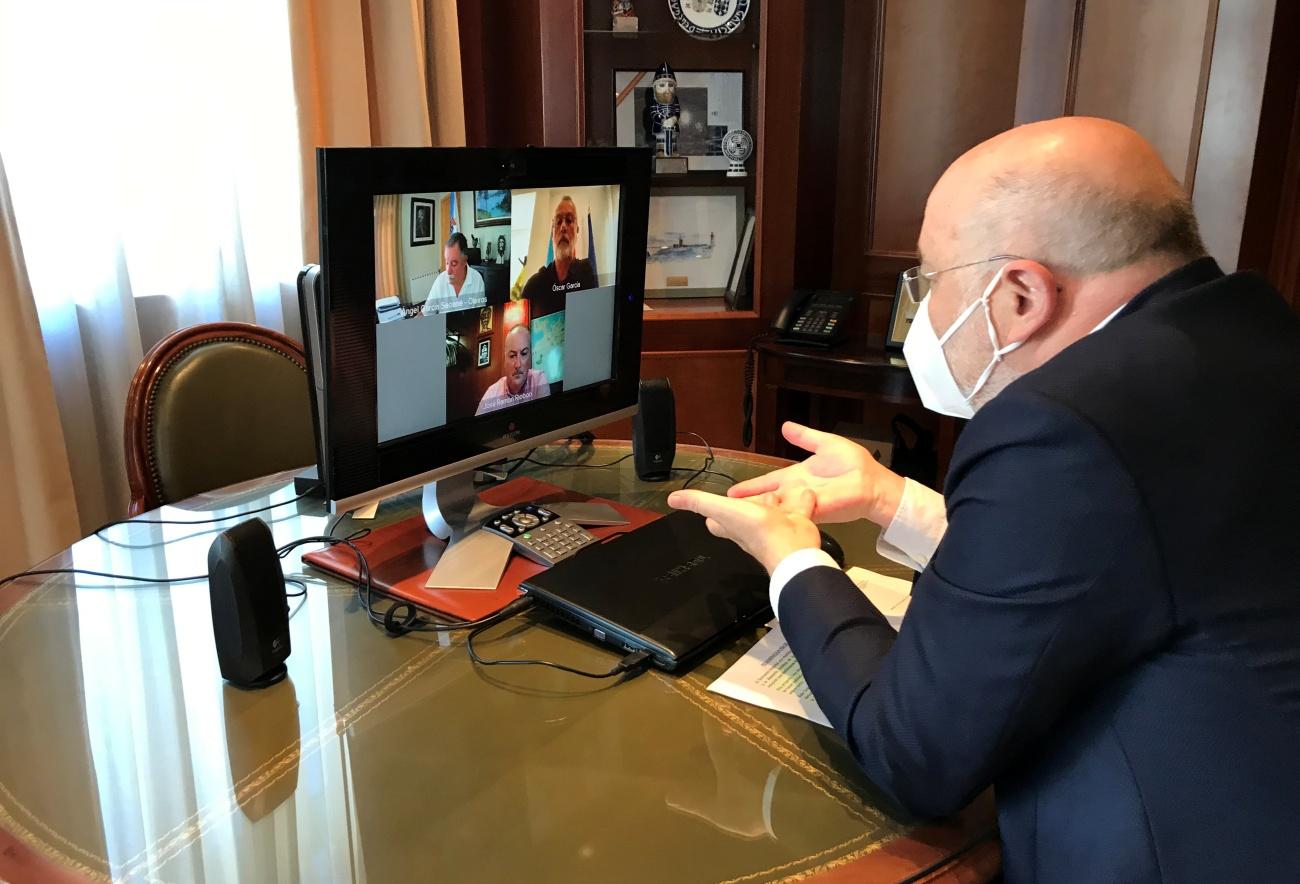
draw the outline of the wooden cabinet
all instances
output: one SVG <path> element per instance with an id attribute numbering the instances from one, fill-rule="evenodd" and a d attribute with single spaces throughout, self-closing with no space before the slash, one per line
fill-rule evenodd
<path id="1" fill-rule="evenodd" d="M 507 146 L 529 143 L 557 146 L 613 144 L 614 70 L 653 70 L 665 60 L 680 72 L 696 70 L 741 71 L 745 76 L 744 126 L 756 141 L 748 179 L 729 179 L 745 185 L 747 206 L 755 213 L 752 310 L 728 311 L 719 300 L 653 300 L 644 320 L 642 376 L 669 376 L 677 396 L 679 429 L 700 433 L 714 445 L 739 448 L 744 358 L 749 342 L 765 328 L 794 287 L 793 213 L 796 203 L 807 1 L 754 2 L 742 32 L 714 42 L 691 39 L 672 21 L 666 3 L 647 0 L 636 4 L 641 30 L 632 36 L 611 34 L 608 0 L 486 0 L 458 3 L 465 77 L 468 140 L 472 144 Z M 690 183 L 715 184 L 724 179 L 718 174 L 689 173 Z M 614 424 L 605 434 L 626 434 L 626 428 Z M 536 95 L 541 108 L 525 106 Z"/>
<path id="2" fill-rule="evenodd" d="M 642 32 L 633 38 L 610 34 L 607 0 L 464 0 L 459 5 L 469 143 L 501 146 L 611 144 L 613 70 L 670 63 L 678 70 L 747 70 L 745 125 L 756 141 L 746 199 L 756 215 L 752 311 L 725 311 L 720 304 L 653 303 L 646 317 L 643 371 L 673 378 L 682 429 L 710 428 L 712 444 L 739 447 L 741 388 L 734 378 L 751 341 L 765 329 L 796 285 L 891 296 L 899 272 L 912 265 L 927 193 L 949 163 L 973 145 L 1018 123 L 1076 112 L 1107 116 L 1131 124 L 1156 145 L 1192 195 L 1211 251 L 1227 270 L 1242 264 L 1271 270 L 1284 289 L 1295 290 L 1300 251 L 1292 246 L 1298 211 L 1296 116 L 1295 9 L 1277 0 L 1157 0 L 1137 5 L 1116 0 L 756 0 L 743 32 L 718 42 L 696 41 L 677 31 L 662 0 L 637 0 Z M 860 310 L 855 333 L 883 336 L 888 310 Z"/>

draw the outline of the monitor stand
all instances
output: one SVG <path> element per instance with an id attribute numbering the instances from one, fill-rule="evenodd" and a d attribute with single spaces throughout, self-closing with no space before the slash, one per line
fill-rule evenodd
<path id="1" fill-rule="evenodd" d="M 428 588 L 451 589 L 495 590 L 504 574 L 513 546 L 510 540 L 498 534 L 480 529 L 483 523 L 500 508 L 491 506 L 479 498 L 475 490 L 472 470 L 426 484 L 423 489 L 422 507 L 426 525 L 433 535 L 447 542 L 426 584 Z"/>

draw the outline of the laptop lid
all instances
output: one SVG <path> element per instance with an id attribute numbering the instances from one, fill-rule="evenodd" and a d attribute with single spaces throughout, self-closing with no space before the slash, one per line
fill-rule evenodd
<path id="1" fill-rule="evenodd" d="M 521 583 L 521 588 L 597 639 L 628 651 L 646 650 L 657 667 L 671 672 L 697 663 L 712 646 L 756 617 L 770 617 L 768 577 L 762 566 L 732 542 L 709 534 L 703 516 L 679 510 L 597 546 L 590 547 Z"/>

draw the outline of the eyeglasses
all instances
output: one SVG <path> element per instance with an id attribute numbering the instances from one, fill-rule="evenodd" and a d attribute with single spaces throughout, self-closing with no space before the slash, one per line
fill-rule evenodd
<path id="1" fill-rule="evenodd" d="M 905 271 L 902 276 L 903 291 L 914 304 L 919 305 L 924 298 L 929 294 L 933 278 L 942 273 L 957 269 L 961 269 L 995 261 L 1020 259 L 1020 256 L 1010 255 L 998 255 L 989 258 L 924 273 L 919 265 Z"/>

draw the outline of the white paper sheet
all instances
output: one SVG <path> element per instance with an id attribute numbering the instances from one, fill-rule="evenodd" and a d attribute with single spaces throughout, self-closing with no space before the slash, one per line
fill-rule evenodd
<path id="1" fill-rule="evenodd" d="M 829 721 L 818 706 L 805 682 L 801 670 L 778 626 L 761 639 L 739 660 L 709 686 L 708 690 L 739 700 L 777 711 L 795 715 L 829 727 Z"/>
<path id="2" fill-rule="evenodd" d="M 887 576 L 859 567 L 852 567 L 845 572 L 868 599 L 886 618 L 896 632 L 900 627 L 910 601 L 911 583 L 905 579 Z"/>
<path id="3" fill-rule="evenodd" d="M 782 633 L 778 621 L 774 619 L 769 625 L 772 629 L 742 657 L 707 688 L 713 692 L 775 711 L 792 714 L 825 726 L 830 726 L 828 719 L 817 704 L 805 682 L 802 672 Z M 888 621 L 895 630 L 899 628 L 910 601 L 911 584 L 907 580 L 886 576 L 858 567 L 847 569 L 847 575 Z"/>

